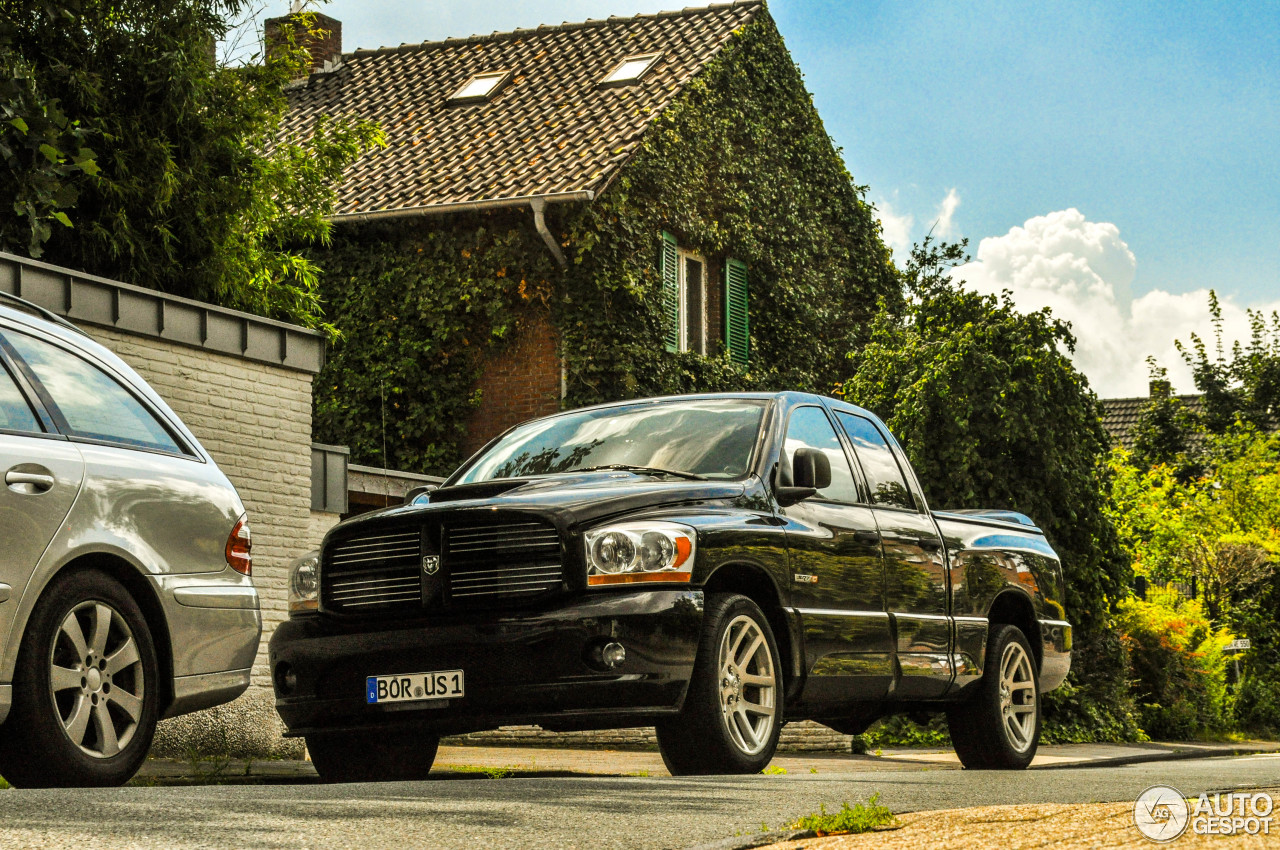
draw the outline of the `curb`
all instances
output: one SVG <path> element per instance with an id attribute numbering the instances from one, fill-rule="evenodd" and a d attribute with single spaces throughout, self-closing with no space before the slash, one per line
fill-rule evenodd
<path id="1" fill-rule="evenodd" d="M 1147 753 L 1088 761 L 1072 762 L 1055 765 L 1047 765 L 1029 768 L 1033 770 L 1068 769 L 1082 769 L 1100 767 L 1114 767 L 1147 763 L 1233 757 L 1248 755 L 1280 755 L 1280 751 L 1273 748 L 1253 747 L 1246 746 L 1211 751 L 1199 750 L 1176 750 L 1160 753 Z"/>
<path id="2" fill-rule="evenodd" d="M 697 845 L 686 850 L 747 850 L 785 841 L 799 840 L 818 837 L 814 830 L 790 830 L 780 832 L 762 833 L 752 836 L 738 836 Z"/>

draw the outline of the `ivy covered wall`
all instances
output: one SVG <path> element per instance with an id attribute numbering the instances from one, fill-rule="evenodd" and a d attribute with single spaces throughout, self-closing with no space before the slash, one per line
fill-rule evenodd
<path id="1" fill-rule="evenodd" d="M 772 20 L 764 13 L 736 34 L 723 51 L 652 124 L 638 152 L 603 196 L 567 221 L 565 241 L 573 263 L 564 283 L 564 296 L 553 303 L 568 368 L 569 406 L 658 393 L 729 389 L 792 389 L 828 392 L 852 374 L 846 356 L 863 343 L 867 324 L 881 299 L 892 309 L 901 303 L 900 283 L 872 211 L 832 143 Z M 732 257 L 747 262 L 750 288 L 751 361 L 744 370 L 721 358 L 665 353 L 657 262 L 662 230 L 672 231 L 680 244 L 710 259 Z"/>
<path id="2" fill-rule="evenodd" d="M 340 226 L 329 249 L 318 254 L 329 318 L 344 332 L 316 384 L 315 438 L 351 446 L 353 462 L 382 465 L 385 411 L 386 462 L 395 469 L 443 474 L 459 463 L 466 424 L 479 401 L 474 390 L 487 359 L 509 344 L 530 309 L 550 309 L 565 369 L 566 406 L 677 392 L 744 389 L 796 389 L 828 392 L 852 375 L 847 354 L 863 345 L 869 319 L 882 305 L 894 311 L 901 305 L 901 285 L 869 204 L 839 158 L 772 20 L 764 13 L 740 31 L 652 124 L 637 152 L 594 203 L 548 207 L 548 225 L 561 237 L 570 265 L 562 272 L 533 228 L 530 210 L 411 219 L 382 225 Z M 663 229 L 721 269 L 727 256 L 748 264 L 752 361 L 744 367 L 730 362 L 713 335 L 708 356 L 665 351 L 658 258 Z"/>

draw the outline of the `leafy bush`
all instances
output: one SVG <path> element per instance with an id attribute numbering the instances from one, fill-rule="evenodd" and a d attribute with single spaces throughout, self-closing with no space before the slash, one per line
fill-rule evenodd
<path id="1" fill-rule="evenodd" d="M 1232 699 L 1227 688 L 1225 648 L 1232 638 L 1225 630 L 1215 630 L 1197 600 L 1184 600 L 1168 590 L 1152 593 L 1153 602 L 1130 599 L 1120 605 L 1118 621 L 1130 659 L 1134 688 L 1144 729 L 1152 738 L 1183 740 L 1208 733 L 1221 734 L 1233 725 Z"/>
<path id="2" fill-rule="evenodd" d="M 880 415 L 903 444 L 932 506 L 939 508 L 996 508 L 1020 511 L 1034 518 L 1062 559 L 1067 598 L 1058 600 L 1075 626 L 1075 651 L 1071 683 L 1081 692 L 1079 701 L 1046 700 L 1046 721 L 1072 728 L 1071 737 L 1132 738 L 1138 734 L 1123 698 L 1124 665 L 1122 648 L 1112 639 L 1111 605 L 1128 593 L 1129 557 L 1120 547 L 1113 520 L 1106 511 L 1108 438 L 1101 427 L 1097 400 L 1067 354 L 1075 345 L 1069 327 L 1046 311 L 1021 314 L 1008 298 L 985 296 L 954 284 L 949 268 L 963 259 L 963 245 L 933 245 L 928 240 L 915 248 L 904 272 L 911 298 L 905 312 L 884 311 L 872 322 L 871 341 L 854 359 L 858 369 L 842 389 L 845 398 Z"/>

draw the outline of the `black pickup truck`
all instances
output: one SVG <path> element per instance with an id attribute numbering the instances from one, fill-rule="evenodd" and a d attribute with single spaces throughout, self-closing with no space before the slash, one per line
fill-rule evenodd
<path id="1" fill-rule="evenodd" d="M 276 628 L 269 650 L 278 710 L 292 736 L 303 735 L 320 776 L 332 781 L 417 778 L 429 772 L 440 736 L 521 724 L 575 730 L 655 725 L 664 761 L 673 774 L 758 772 L 771 761 L 783 722 L 811 718 L 845 733 L 859 733 L 880 716 L 945 711 L 956 750 L 967 768 L 1024 769 L 1035 754 L 1040 731 L 1040 695 L 1062 683 L 1070 666 L 1071 630 L 1062 606 L 1063 578 L 1058 558 L 1028 517 L 1005 511 L 931 512 L 901 448 L 874 414 L 832 398 L 788 392 L 670 397 L 596 406 L 525 422 L 492 441 L 434 491 L 416 495 L 401 506 L 347 520 L 329 532 L 320 551 L 296 561 L 290 577 L 290 619 Z"/>

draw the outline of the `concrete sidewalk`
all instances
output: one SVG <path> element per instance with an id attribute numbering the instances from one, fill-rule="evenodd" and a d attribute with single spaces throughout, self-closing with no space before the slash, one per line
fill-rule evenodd
<path id="1" fill-rule="evenodd" d="M 505 747 L 441 746 L 432 773 L 444 778 L 498 778 L 528 776 L 668 776 L 658 752 Z M 1031 769 L 1096 767 L 1160 761 L 1280 752 L 1280 742 L 1250 741 L 1230 743 L 1171 743 L 1042 745 Z M 316 771 L 308 761 L 182 760 L 150 759 L 131 784 L 141 785 L 317 783 Z M 952 751 L 940 749 L 895 749 L 864 755 L 833 753 L 789 753 L 775 757 L 767 771 L 782 774 L 831 774 L 932 769 L 960 770 L 960 764 Z"/>

